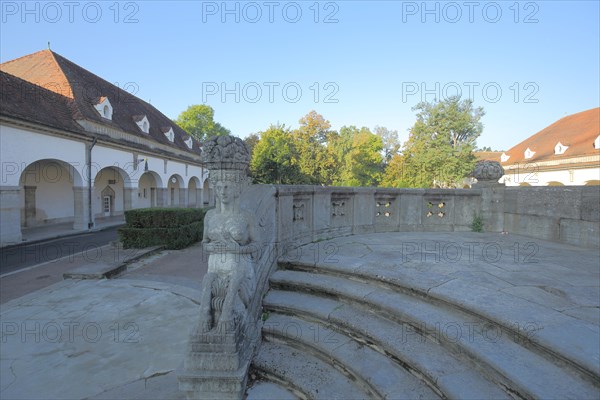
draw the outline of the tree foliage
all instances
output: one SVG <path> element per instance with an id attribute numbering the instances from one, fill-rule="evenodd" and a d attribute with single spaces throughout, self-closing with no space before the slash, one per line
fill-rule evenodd
<path id="1" fill-rule="evenodd" d="M 480 120 L 484 113 L 482 108 L 474 108 L 471 101 L 451 98 L 445 101 L 418 104 L 413 108 L 417 113 L 417 120 L 411 129 L 408 139 L 401 148 L 397 132 L 376 126 L 373 132 L 366 127 L 344 126 L 338 131 L 332 130 L 329 121 L 313 110 L 300 119 L 299 128 L 291 130 L 283 125 L 272 125 L 266 130 L 246 138 L 247 143 L 252 147 L 251 171 L 257 183 L 296 184 L 313 184 L 345 186 L 430 187 L 460 187 L 463 178 L 473 169 L 475 161 L 472 151 L 483 128 Z"/>
<path id="2" fill-rule="evenodd" d="M 297 152 L 297 162 L 302 176 L 306 178 L 304 183 L 330 185 L 333 179 L 332 169 L 335 168 L 334 161 L 330 156 L 327 147 L 327 143 L 333 133 L 330 131 L 331 125 L 324 117 L 315 111 L 311 111 L 299 120 L 300 125 L 299 128 L 293 131 L 293 135 L 294 145 Z"/>
<path id="3" fill-rule="evenodd" d="M 214 111 L 212 107 L 203 104 L 201 105 L 191 105 L 186 110 L 179 114 L 178 118 L 174 122 L 176 123 L 189 134 L 200 141 L 203 141 L 213 136 L 224 135 L 230 134 L 230 131 L 217 122 L 214 121 Z"/>
<path id="4" fill-rule="evenodd" d="M 250 169 L 256 183 L 292 184 L 305 183 L 306 179 L 302 174 L 298 165 L 295 146 L 291 131 L 283 125 L 271 125 L 267 130 L 259 133 L 260 138 L 254 146 L 250 165 Z"/>
<path id="5" fill-rule="evenodd" d="M 385 127 L 377 126 L 375 128 L 375 134 L 379 136 L 382 140 L 383 152 L 383 156 L 386 163 L 389 163 L 394 155 L 397 155 L 400 150 L 401 146 L 398 136 L 398 132 L 395 130 L 390 130 Z"/>
<path id="6" fill-rule="evenodd" d="M 413 187 L 454 187 L 461 186 L 462 179 L 471 172 L 475 163 L 475 158 L 472 153 L 477 139 L 483 130 L 483 126 L 480 120 L 484 114 L 482 107 L 474 108 L 471 100 L 462 100 L 458 97 L 452 97 L 445 100 L 431 103 L 423 102 L 416 105 L 412 110 L 417 111 L 417 120 L 411 129 L 408 140 L 404 145 L 401 159 L 394 159 L 394 165 L 390 164 L 387 169 L 383 180 L 386 184 Z"/>
<path id="7" fill-rule="evenodd" d="M 383 170 L 383 159 L 382 155 L 383 145 L 382 137 L 372 133 L 367 127 L 362 127 L 360 130 L 354 126 L 344 127 L 340 129 L 340 134 L 332 136 L 330 144 L 331 152 L 335 157 L 337 168 L 334 184 L 345 186 L 377 186 L 380 180 Z"/>

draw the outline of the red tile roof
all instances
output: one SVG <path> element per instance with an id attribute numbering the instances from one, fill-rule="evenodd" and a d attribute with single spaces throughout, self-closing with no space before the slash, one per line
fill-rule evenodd
<path id="1" fill-rule="evenodd" d="M 4 72 L 0 70 L 0 113 L 3 115 L 44 125 L 50 127 L 83 134 L 83 128 L 73 120 L 72 116 L 73 110 L 73 100 L 49 90 L 43 88 Z"/>
<path id="2" fill-rule="evenodd" d="M 475 151 L 473 153 L 475 157 L 478 161 L 484 160 L 488 160 L 500 162 L 500 157 L 503 153 L 500 151 Z"/>
<path id="3" fill-rule="evenodd" d="M 58 54 L 48 50 L 43 50 L 20 58 L 0 64 L 0 71 L 10 74 L 58 94 L 70 101 L 71 115 L 71 120 L 86 120 L 147 138 L 151 137 L 154 141 L 199 155 L 200 144 L 195 140 L 191 151 L 184 141 L 187 133 L 154 107 L 124 90 L 99 77 Z M 108 120 L 102 117 L 94 107 L 102 97 L 107 97 L 113 108 L 112 120 Z M 150 124 L 149 134 L 141 133 L 133 117 L 146 115 Z M 163 135 L 161 127 L 172 126 L 175 136 L 175 141 L 171 142 Z M 35 113 L 29 113 L 26 117 L 35 118 Z M 35 111 L 28 108 L 24 110 Z"/>
<path id="4" fill-rule="evenodd" d="M 594 142 L 600 134 L 600 108 L 596 108 L 564 117 L 505 152 L 510 158 L 501 164 L 508 165 L 521 162 L 526 162 L 526 163 L 570 158 L 579 156 L 600 155 L 600 150 L 594 148 Z M 559 142 L 568 148 L 562 155 L 555 155 L 555 147 Z M 531 158 L 525 159 L 525 152 L 528 148 L 535 153 Z"/>

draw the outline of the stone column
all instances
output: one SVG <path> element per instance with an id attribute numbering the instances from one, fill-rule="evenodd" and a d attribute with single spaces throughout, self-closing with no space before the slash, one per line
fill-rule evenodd
<path id="1" fill-rule="evenodd" d="M 137 188 L 132 188 L 126 187 L 123 192 L 124 200 L 124 211 L 129 210 L 133 208 L 133 203 L 134 195 L 136 199 L 137 197 Z"/>
<path id="2" fill-rule="evenodd" d="M 22 215 L 23 220 L 22 221 L 24 227 L 34 226 L 36 221 L 36 199 L 35 194 L 37 187 L 35 186 L 24 186 L 24 207 Z"/>
<path id="3" fill-rule="evenodd" d="M 159 207 L 163 207 L 167 204 L 166 199 L 168 192 L 167 188 L 156 188 L 156 206 Z"/>
<path id="4" fill-rule="evenodd" d="M 2 221 L 2 229 L 0 229 L 0 246 L 19 243 L 22 241 L 21 228 L 21 211 L 20 186 L 0 186 L 0 217 Z"/>
<path id="5" fill-rule="evenodd" d="M 481 190 L 481 207 L 479 216 L 483 219 L 484 231 L 493 232 L 504 232 L 504 203 L 505 185 L 497 182 L 504 174 L 504 170 L 498 162 L 486 160 L 478 162 L 473 173 L 473 177 L 477 178 L 477 183 L 471 187 Z"/>
<path id="6" fill-rule="evenodd" d="M 73 230 L 84 230 L 88 229 L 88 221 L 89 217 L 88 204 L 88 191 L 87 187 L 77 187 L 73 186 L 74 198 L 74 217 Z"/>
<path id="7" fill-rule="evenodd" d="M 202 193 L 202 189 L 196 189 L 196 198 L 195 207 L 198 208 L 202 208 L 203 206 Z"/>
<path id="8" fill-rule="evenodd" d="M 179 191 L 179 204 L 178 206 L 183 208 L 187 207 L 188 199 L 188 189 L 184 188 L 180 188 Z"/>

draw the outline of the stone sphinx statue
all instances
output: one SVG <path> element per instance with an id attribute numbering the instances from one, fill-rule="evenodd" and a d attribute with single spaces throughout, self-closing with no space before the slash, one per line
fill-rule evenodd
<path id="1" fill-rule="evenodd" d="M 273 199 L 273 193 L 252 200 L 243 197 L 247 190 L 256 196 L 256 187 L 250 187 L 248 178 L 249 152 L 241 139 L 229 136 L 221 136 L 210 139 L 203 144 L 202 159 L 209 172 L 209 178 L 216 195 L 216 206 L 205 215 L 203 246 L 208 255 L 208 271 L 203 280 L 198 321 L 191 333 L 182 370 L 178 373 L 179 387 L 188 399 L 243 399 L 248 372 L 254 351 L 260 341 L 261 322 L 257 312 L 257 257 L 265 252 L 259 251 L 260 240 L 258 232 L 265 232 L 265 226 L 271 226 L 264 213 L 259 212 L 255 219 L 256 202 L 266 198 Z M 244 207 L 248 207 L 252 212 L 245 211 Z"/>
<path id="2" fill-rule="evenodd" d="M 216 199 L 216 207 L 208 211 L 205 217 L 203 246 L 208 255 L 208 271 L 202 282 L 202 292 L 199 324 L 198 328 L 203 334 L 216 328 L 217 333 L 233 333 L 244 322 L 248 305 L 256 288 L 254 265 L 254 255 L 259 241 L 255 229 L 254 216 L 250 213 L 240 209 L 240 196 L 249 183 L 248 175 L 249 153 L 241 139 L 228 136 L 214 138 L 203 145 L 203 159 L 210 172 L 209 178 L 215 191 Z"/>

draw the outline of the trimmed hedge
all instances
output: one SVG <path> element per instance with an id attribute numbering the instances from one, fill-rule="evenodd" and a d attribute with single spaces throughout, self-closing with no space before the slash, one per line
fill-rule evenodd
<path id="1" fill-rule="evenodd" d="M 203 209 L 159 208 L 146 208 L 142 209 L 129 210 L 125 212 L 126 227 L 118 229 L 119 236 L 124 248 L 142 248 L 159 245 L 163 245 L 167 249 L 182 249 L 202 239 L 204 216 L 207 210 Z"/>
<path id="2" fill-rule="evenodd" d="M 203 221 L 206 209 L 188 208 L 143 208 L 139 209 L 129 210 L 125 212 L 125 219 L 128 227 L 135 228 L 175 228 L 183 225 L 187 225 L 194 222 Z"/>

